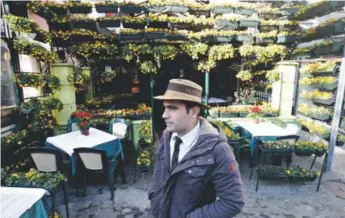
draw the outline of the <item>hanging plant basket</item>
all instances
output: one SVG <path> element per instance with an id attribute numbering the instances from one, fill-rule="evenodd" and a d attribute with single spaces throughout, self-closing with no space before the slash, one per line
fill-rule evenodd
<path id="1" fill-rule="evenodd" d="M 157 13 L 163 13 L 167 11 L 168 11 L 168 6 L 148 6 L 150 7 L 146 7 L 146 9 L 148 12 Z"/>
<path id="2" fill-rule="evenodd" d="M 258 28 L 259 24 L 259 22 L 260 21 L 256 20 L 242 19 L 244 20 L 240 20 L 240 24 L 239 27 L 247 27 Z"/>
<path id="3" fill-rule="evenodd" d="M 298 156 L 311 156 L 313 154 L 313 150 L 309 149 L 311 150 L 301 150 L 295 149 L 295 154 Z"/>
<path id="4" fill-rule="evenodd" d="M 142 7 L 141 6 L 131 5 L 124 5 L 120 7 L 120 12 L 128 14 L 131 13 L 141 13 L 142 9 Z"/>
<path id="5" fill-rule="evenodd" d="M 77 29 L 81 28 L 82 29 L 97 30 L 96 23 L 97 22 L 91 21 L 86 20 L 84 21 L 72 21 L 71 24 L 73 28 Z"/>
<path id="6" fill-rule="evenodd" d="M 250 16 L 254 13 L 254 10 L 240 7 L 239 8 L 235 8 L 234 13 L 237 14 L 245 15 Z"/>
<path id="7" fill-rule="evenodd" d="M 254 36 L 248 35 L 237 35 L 236 38 L 237 41 L 245 43 L 252 43 L 254 38 L 252 37 Z"/>
<path id="8" fill-rule="evenodd" d="M 121 21 L 119 20 L 104 20 L 102 21 L 98 21 L 99 26 L 100 28 L 115 27 L 120 27 L 121 25 Z"/>
<path id="9" fill-rule="evenodd" d="M 218 14 L 232 13 L 234 12 L 234 8 L 227 6 L 217 6 L 213 8 L 212 13 L 217 15 Z"/>
<path id="10" fill-rule="evenodd" d="M 313 103 L 321 104 L 326 105 L 331 105 L 335 103 L 335 99 L 333 96 L 332 98 L 326 99 L 324 99 L 312 98 Z"/>
<path id="11" fill-rule="evenodd" d="M 332 91 L 336 89 L 337 89 L 338 85 L 338 81 L 336 81 L 330 84 L 312 84 L 312 87 L 315 88 L 323 90 Z"/>
<path id="12" fill-rule="evenodd" d="M 49 24 L 49 27 L 50 31 L 53 30 L 57 31 L 61 30 L 62 31 L 66 31 L 71 29 L 71 24 L 69 23 L 62 23 L 52 22 L 47 24 Z"/>
<path id="13" fill-rule="evenodd" d="M 334 27 L 334 33 L 336 34 L 340 34 L 345 32 L 345 22 L 339 22 L 335 24 Z"/>
<path id="14" fill-rule="evenodd" d="M 312 116 L 310 117 L 323 121 L 325 121 L 330 119 L 330 115 L 328 114 L 322 114 L 314 113 L 310 115 Z"/>
<path id="15" fill-rule="evenodd" d="M 133 34 L 121 33 L 120 36 L 120 40 L 142 40 L 143 38 L 143 34 L 141 33 Z"/>
<path id="16" fill-rule="evenodd" d="M 234 21 L 223 19 L 217 19 L 216 21 L 216 25 L 220 27 L 222 27 L 230 29 L 237 29 L 239 25 L 239 22 L 238 21 Z"/>
<path id="17" fill-rule="evenodd" d="M 275 43 L 276 39 L 274 38 L 256 38 L 256 40 L 255 40 L 257 44 L 271 44 Z"/>
<path id="18" fill-rule="evenodd" d="M 184 35 L 178 34 L 170 34 L 166 36 L 166 39 L 170 41 L 187 41 L 188 39 L 188 37 Z"/>
<path id="19" fill-rule="evenodd" d="M 230 118 L 237 117 L 240 115 L 238 113 L 224 112 L 220 112 L 219 115 L 220 118 Z"/>
<path id="20" fill-rule="evenodd" d="M 295 15 L 296 13 L 299 9 L 300 8 L 295 8 L 291 7 L 293 8 L 281 8 L 280 11 L 281 11 L 283 16 L 288 16 Z"/>
<path id="21" fill-rule="evenodd" d="M 206 37 L 205 41 L 207 41 L 213 43 L 228 43 L 232 41 L 234 37 L 232 36 L 209 36 L 207 37 Z"/>
<path id="22" fill-rule="evenodd" d="M 92 11 L 92 7 L 88 6 L 69 6 L 68 8 L 70 12 L 71 13 L 84 14 L 91 13 Z"/>
<path id="23" fill-rule="evenodd" d="M 285 44 L 294 43 L 296 41 L 297 37 L 295 36 L 291 36 L 285 35 L 287 36 L 278 36 L 277 39 L 277 43 L 280 44 Z"/>
<path id="24" fill-rule="evenodd" d="M 96 11 L 99 13 L 118 13 L 119 6 L 116 4 L 107 4 L 109 5 L 96 6 Z"/>
<path id="25" fill-rule="evenodd" d="M 168 22 L 154 21 L 153 22 L 149 22 L 148 26 L 154 28 L 160 28 L 164 29 L 169 27 Z"/>
<path id="26" fill-rule="evenodd" d="M 187 6 L 181 5 L 170 5 L 172 6 L 168 6 L 169 11 L 173 13 L 187 13 L 189 9 Z"/>
<path id="27" fill-rule="evenodd" d="M 145 38 L 151 40 L 164 39 L 165 37 L 165 33 L 163 32 L 146 32 L 145 34 Z"/>

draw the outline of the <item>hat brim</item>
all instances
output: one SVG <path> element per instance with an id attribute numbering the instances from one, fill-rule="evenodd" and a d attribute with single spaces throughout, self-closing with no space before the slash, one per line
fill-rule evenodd
<path id="1" fill-rule="evenodd" d="M 154 99 L 159 100 L 179 100 L 191 102 L 197 103 L 202 109 L 209 109 L 209 106 L 206 105 L 200 102 L 194 101 L 189 98 L 185 98 L 176 96 L 169 96 L 161 95 L 159 96 L 155 96 Z"/>

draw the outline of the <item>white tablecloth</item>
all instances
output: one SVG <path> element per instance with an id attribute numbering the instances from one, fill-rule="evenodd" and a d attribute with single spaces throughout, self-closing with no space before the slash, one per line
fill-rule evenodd
<path id="1" fill-rule="evenodd" d="M 44 194 L 48 193 L 46 190 L 38 188 L 28 188 L 6 187 L 0 187 L 1 199 L 1 217 L 4 218 L 18 218 L 28 210 L 38 201 L 42 198 Z"/>
<path id="2" fill-rule="evenodd" d="M 91 133 L 88 136 L 82 135 L 80 131 L 71 132 L 65 134 L 52 137 L 48 137 L 46 141 L 47 142 L 62 150 L 68 154 L 68 155 L 72 156 L 74 147 L 75 148 L 91 148 L 97 145 L 109 142 L 118 139 L 118 137 L 94 128 L 90 128 L 89 132 Z"/>
<path id="3" fill-rule="evenodd" d="M 291 133 L 280 127 L 272 123 L 268 122 L 262 122 L 258 124 L 253 123 L 249 122 L 238 122 L 236 123 L 245 129 L 252 134 L 253 137 L 262 136 L 283 136 L 290 135 Z"/>

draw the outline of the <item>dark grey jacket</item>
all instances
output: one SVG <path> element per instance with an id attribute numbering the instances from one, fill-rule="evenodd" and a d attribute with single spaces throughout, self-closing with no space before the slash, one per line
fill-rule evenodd
<path id="1" fill-rule="evenodd" d="M 237 215 L 242 209 L 244 205 L 243 187 L 237 163 L 230 147 L 227 143 L 227 139 L 223 131 L 203 118 L 200 118 L 200 134 L 196 143 L 188 153 L 183 158 L 172 172 L 170 172 L 170 143 L 171 133 L 164 131 L 162 136 L 160 145 L 157 150 L 156 159 L 153 176 L 149 188 L 149 198 L 151 202 L 152 211 L 155 218 L 228 218 Z"/>

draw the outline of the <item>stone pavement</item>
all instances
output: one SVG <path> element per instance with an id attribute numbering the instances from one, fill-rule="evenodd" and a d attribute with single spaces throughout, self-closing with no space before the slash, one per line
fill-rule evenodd
<path id="1" fill-rule="evenodd" d="M 248 166 L 248 161 L 245 157 L 240 160 L 240 168 L 244 185 L 246 203 L 244 209 L 237 217 L 259 217 L 267 218 L 271 217 L 294 218 L 316 218 L 320 217 L 338 218 L 345 217 L 345 155 L 344 148 L 337 147 L 334 170 L 325 174 L 321 184 L 320 191 L 316 192 L 318 179 L 313 182 L 299 182 L 293 183 L 285 181 L 261 181 L 257 192 L 255 191 L 256 179 L 256 173 L 250 181 L 249 178 L 250 170 Z M 133 168 L 126 166 L 127 184 L 121 184 L 120 177 L 117 178 L 117 182 L 114 202 L 110 201 L 110 194 L 106 181 L 102 184 L 92 185 L 88 186 L 86 197 L 76 197 L 75 189 L 69 188 L 69 203 L 70 217 L 94 218 L 98 217 L 103 218 L 111 217 L 114 218 L 151 218 L 149 202 L 147 198 L 147 189 L 150 178 L 150 173 L 140 174 L 137 177 L 137 182 L 133 184 Z M 292 166 L 300 165 L 309 168 L 312 160 L 308 157 L 304 158 L 293 156 Z M 62 193 L 60 191 L 57 201 L 58 209 L 65 218 L 65 208 L 63 202 Z M 322 166 L 318 163 L 323 161 L 322 160 L 315 164 L 313 170 L 320 170 Z M 100 191 L 100 187 L 105 187 Z"/>

